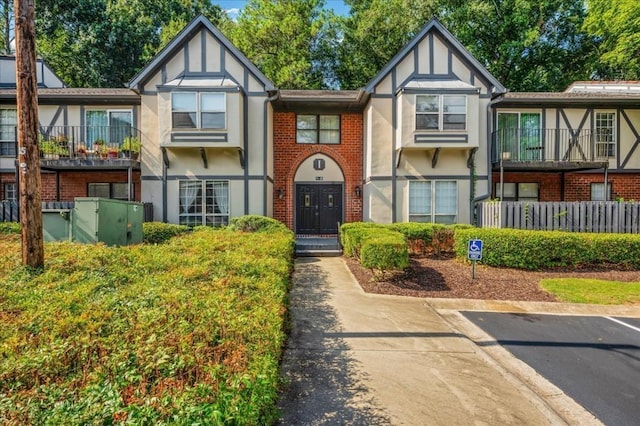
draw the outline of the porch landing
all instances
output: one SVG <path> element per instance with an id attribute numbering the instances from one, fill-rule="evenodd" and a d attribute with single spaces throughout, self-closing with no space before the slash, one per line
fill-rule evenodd
<path id="1" fill-rule="evenodd" d="M 295 255 L 299 257 L 317 257 L 342 256 L 342 249 L 339 243 L 337 235 L 324 235 L 320 236 L 312 235 L 296 235 Z"/>

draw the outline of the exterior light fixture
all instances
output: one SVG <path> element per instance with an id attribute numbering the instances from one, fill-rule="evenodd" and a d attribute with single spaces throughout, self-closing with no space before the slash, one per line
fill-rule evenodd
<path id="1" fill-rule="evenodd" d="M 358 196 L 358 199 L 361 195 L 361 190 L 360 186 L 356 186 L 355 189 L 355 194 L 357 198 Z"/>
<path id="2" fill-rule="evenodd" d="M 278 199 L 282 200 L 284 197 L 285 193 L 283 188 L 279 188 L 278 191 Z"/>

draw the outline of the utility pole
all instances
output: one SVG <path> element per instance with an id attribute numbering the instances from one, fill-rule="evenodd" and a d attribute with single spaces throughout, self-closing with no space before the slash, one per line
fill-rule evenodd
<path id="1" fill-rule="evenodd" d="M 44 264 L 44 253 L 41 198 L 41 185 L 39 151 L 38 144 L 38 122 L 37 81 L 35 46 L 35 7 L 34 0 L 14 0 L 14 5 L 16 52 L 16 81 L 18 136 L 18 167 L 20 178 L 20 213 L 22 229 L 22 264 L 34 268 L 42 268 Z"/>

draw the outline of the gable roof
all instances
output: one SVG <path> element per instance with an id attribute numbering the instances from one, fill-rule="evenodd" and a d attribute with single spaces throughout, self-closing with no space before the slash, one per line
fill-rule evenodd
<path id="1" fill-rule="evenodd" d="M 433 31 L 438 32 L 454 49 L 458 51 L 465 60 L 469 62 L 472 67 L 490 83 L 495 87 L 496 92 L 500 93 L 504 93 L 508 90 L 494 77 L 490 73 L 441 23 L 434 17 L 422 28 L 420 32 L 409 41 L 400 52 L 397 53 L 378 74 L 369 81 L 365 88 L 368 93 L 372 93 L 375 86 L 383 80 L 391 71 L 398 64 L 413 50 L 415 46 L 425 38 L 427 34 Z"/>
<path id="2" fill-rule="evenodd" d="M 128 83 L 129 88 L 136 89 L 149 78 L 159 70 L 164 62 L 168 60 L 188 41 L 191 36 L 204 27 L 245 67 L 265 86 L 265 90 L 275 90 L 275 85 L 238 49 L 203 15 L 199 15 L 177 35 L 135 76 Z"/>

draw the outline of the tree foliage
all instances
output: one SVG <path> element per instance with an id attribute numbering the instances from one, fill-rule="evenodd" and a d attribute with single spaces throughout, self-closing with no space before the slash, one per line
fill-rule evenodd
<path id="1" fill-rule="evenodd" d="M 10 54 L 12 51 L 11 45 L 13 26 L 13 2 L 10 0 L 0 0 L 0 54 Z"/>
<path id="2" fill-rule="evenodd" d="M 640 79 L 640 2 L 636 0 L 587 0 L 588 16 L 584 23 L 584 29 L 590 34 L 597 38 L 597 48 L 598 60 L 595 64 L 594 77 L 605 79 L 615 79 L 620 78 L 630 80 Z"/>
<path id="3" fill-rule="evenodd" d="M 189 1 L 181 0 L 169 0 L 160 2 L 153 0 L 39 0 L 36 6 L 37 41 L 39 54 L 45 58 L 68 85 L 80 87 L 118 87 L 127 82 L 177 31 L 177 25 L 183 26 L 201 12 L 216 24 L 224 17 L 223 11 L 206 0 Z"/>
<path id="4" fill-rule="evenodd" d="M 511 90 L 563 90 L 571 81 L 588 76 L 589 52 L 592 47 L 590 40 L 581 29 L 585 14 L 582 0 L 467 0 L 463 1 L 427 0 L 347 0 L 353 11 L 345 24 L 344 43 L 341 47 L 338 74 L 343 85 L 353 88 L 362 86 L 382 68 L 422 27 L 433 16 L 437 16 L 461 43 L 500 81 Z"/>
<path id="5" fill-rule="evenodd" d="M 324 86 L 322 73 L 315 65 L 320 40 L 325 40 L 323 29 L 327 16 L 323 9 L 323 0 L 250 0 L 239 16 L 236 25 L 228 26 L 228 33 L 233 43 L 279 87 L 285 89 L 319 88 Z"/>

